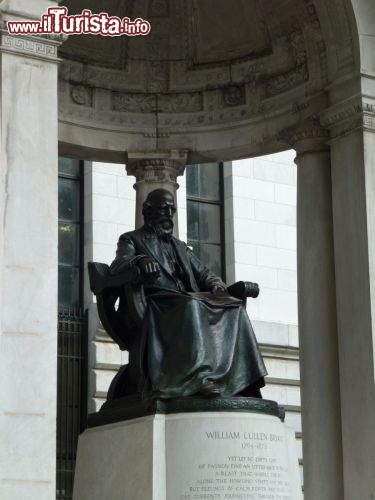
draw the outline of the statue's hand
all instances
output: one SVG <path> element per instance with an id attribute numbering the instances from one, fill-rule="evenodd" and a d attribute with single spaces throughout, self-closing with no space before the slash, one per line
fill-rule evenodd
<path id="1" fill-rule="evenodd" d="M 145 258 L 140 261 L 138 265 L 142 275 L 149 281 L 154 282 L 160 276 L 161 272 L 160 266 L 159 263 L 154 260 L 150 258 Z"/>
<path id="2" fill-rule="evenodd" d="M 221 293 L 226 291 L 226 289 L 223 285 L 215 284 L 211 287 L 210 291 L 212 294 Z"/>

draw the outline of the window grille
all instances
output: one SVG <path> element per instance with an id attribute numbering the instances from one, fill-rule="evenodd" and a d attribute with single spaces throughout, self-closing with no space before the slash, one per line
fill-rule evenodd
<path id="1" fill-rule="evenodd" d="M 79 434 L 86 427 L 87 404 L 87 314 L 79 310 L 67 309 L 58 311 L 58 362 L 57 385 L 57 461 L 56 500 L 68 500 L 72 499 L 77 442 Z"/>

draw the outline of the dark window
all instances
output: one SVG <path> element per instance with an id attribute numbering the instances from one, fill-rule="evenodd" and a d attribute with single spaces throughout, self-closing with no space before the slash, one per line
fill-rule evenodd
<path id="1" fill-rule="evenodd" d="M 82 253 L 83 249 L 82 238 L 82 230 L 83 226 L 82 221 L 82 168 L 81 161 L 68 158 L 59 157 L 58 203 L 58 300 L 59 308 L 79 308 L 82 304 Z"/>
<path id="2" fill-rule="evenodd" d="M 187 166 L 186 171 L 187 213 L 187 231 L 188 245 L 192 247 L 194 252 L 200 259 L 205 264 L 216 274 L 225 279 L 224 233 L 223 224 L 224 219 L 223 206 L 223 169 L 222 164 L 212 163 L 213 164 L 191 165 Z"/>
<path id="3" fill-rule="evenodd" d="M 59 307 L 58 316 L 58 361 L 57 384 L 57 451 L 56 496 L 57 500 L 72 500 L 73 482 L 78 435 L 83 429 L 86 421 L 87 405 L 87 315 L 82 312 L 83 287 L 83 192 L 82 173 L 83 167 L 81 162 L 73 159 L 60 157 L 59 162 L 58 193 L 58 303 Z"/>

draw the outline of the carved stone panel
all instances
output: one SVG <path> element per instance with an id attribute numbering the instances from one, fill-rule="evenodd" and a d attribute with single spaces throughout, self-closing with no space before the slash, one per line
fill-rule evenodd
<path id="1" fill-rule="evenodd" d="M 113 92 L 111 95 L 111 106 L 112 110 L 117 111 L 137 112 L 146 113 L 152 113 L 156 105 L 156 100 L 154 95 L 150 95 L 141 93 L 137 94 L 125 93 L 121 93 Z"/>
<path id="2" fill-rule="evenodd" d="M 86 106 L 92 106 L 93 102 L 93 89 L 82 85 L 72 85 L 71 88 L 71 98 L 73 102 L 79 105 Z"/>
<path id="3" fill-rule="evenodd" d="M 233 85 L 225 89 L 224 89 L 222 94 L 223 104 L 224 107 L 228 107 L 237 106 L 245 104 L 246 100 L 245 89 L 244 85 L 240 86 L 235 86 Z"/>

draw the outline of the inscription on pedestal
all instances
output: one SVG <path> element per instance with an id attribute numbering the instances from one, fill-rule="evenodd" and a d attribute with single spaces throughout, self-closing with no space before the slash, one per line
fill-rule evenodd
<path id="1" fill-rule="evenodd" d="M 201 426 L 198 422 L 190 422 L 186 426 L 180 421 L 170 422 L 174 429 L 168 428 L 167 439 L 174 439 L 175 446 L 179 441 L 179 450 L 172 450 L 171 456 L 167 452 L 167 500 L 295 500 L 300 498 L 301 492 L 300 486 L 296 482 L 296 473 L 297 463 L 290 464 L 288 436 L 285 432 L 285 425 L 271 418 L 270 422 L 259 421 L 223 420 L 217 424 L 212 419 L 212 425 Z M 166 447 L 173 446 L 171 440 Z"/>

